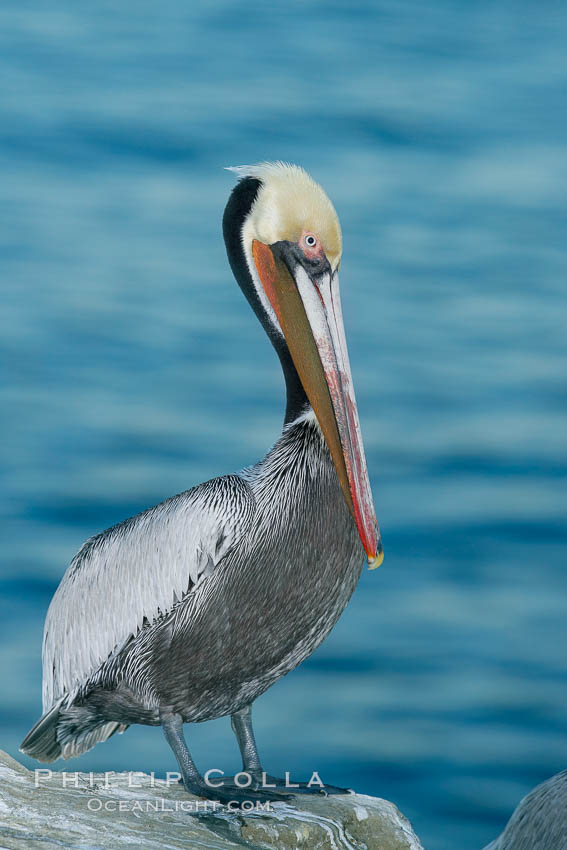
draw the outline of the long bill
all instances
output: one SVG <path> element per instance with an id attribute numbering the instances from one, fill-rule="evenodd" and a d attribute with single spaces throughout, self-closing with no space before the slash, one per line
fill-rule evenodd
<path id="1" fill-rule="evenodd" d="M 299 262 L 291 271 L 276 243 L 273 247 L 254 239 L 252 251 L 259 278 L 277 317 L 302 384 L 315 413 L 330 451 L 347 505 L 355 523 L 371 568 L 377 567 L 382 563 L 383 553 L 369 481 L 343 325 L 337 273 L 328 272 L 316 280 L 311 278 Z"/>

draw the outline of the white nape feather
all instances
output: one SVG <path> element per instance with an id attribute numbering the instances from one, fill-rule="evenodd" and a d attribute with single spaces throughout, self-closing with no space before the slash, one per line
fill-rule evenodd
<path id="1" fill-rule="evenodd" d="M 79 551 L 68 568 L 51 602 L 46 619 L 43 648 L 43 712 L 66 696 L 70 702 L 77 692 L 100 668 L 112 653 L 120 649 L 143 625 L 165 614 L 201 580 L 205 579 L 248 529 L 254 510 L 254 499 L 248 486 L 238 475 L 215 479 L 170 499 L 88 540 Z"/>
<path id="2" fill-rule="evenodd" d="M 309 407 L 295 419 L 284 426 L 284 432 L 291 430 L 294 427 L 303 423 L 307 423 L 311 424 L 317 428 L 318 432 L 322 435 L 322 431 L 316 415 L 314 411 L 311 407 Z"/>

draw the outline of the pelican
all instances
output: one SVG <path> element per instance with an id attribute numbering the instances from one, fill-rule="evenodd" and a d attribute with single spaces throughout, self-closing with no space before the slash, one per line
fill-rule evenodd
<path id="1" fill-rule="evenodd" d="M 521 800 L 500 836 L 484 848 L 484 850 L 567 850 L 567 770 L 564 770 L 534 788 Z"/>
<path id="2" fill-rule="evenodd" d="M 215 478 L 169 499 L 88 539 L 73 558 L 52 600 L 46 617 L 43 644 L 43 715 L 24 739 L 20 750 L 44 762 L 75 757 L 133 724 L 161 725 L 178 762 L 182 783 L 189 793 L 218 800 L 234 799 L 235 789 L 211 788 L 192 761 L 182 725 L 229 716 L 242 754 L 243 769 L 258 785 L 265 776 L 253 733 L 251 707 L 256 698 L 315 651 L 332 629 L 356 588 L 366 554 L 371 568 L 380 565 L 383 555 L 367 471 L 341 313 L 338 274 L 343 241 L 336 211 L 322 188 L 301 167 L 280 163 L 234 168 L 238 178 L 223 214 L 223 232 L 230 268 L 280 358 L 286 386 L 285 420 L 280 438 L 260 462 L 239 472 Z M 271 787 L 282 783 L 270 776 Z"/>

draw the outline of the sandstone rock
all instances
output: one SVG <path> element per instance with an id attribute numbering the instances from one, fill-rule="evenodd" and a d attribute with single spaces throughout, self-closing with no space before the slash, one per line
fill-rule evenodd
<path id="1" fill-rule="evenodd" d="M 230 812 L 220 806 L 215 813 L 211 810 L 197 814 L 193 812 L 198 802 L 179 786 L 138 773 L 78 774 L 57 772 L 38 774 L 28 770 L 0 750 L 0 848 L 10 850 L 58 850 L 65 847 L 80 850 L 178 850 L 224 850 L 243 848 L 278 850 L 423 850 L 408 821 L 393 804 L 383 799 L 352 793 L 339 796 L 298 796 L 290 803 L 271 803 L 271 811 Z"/>

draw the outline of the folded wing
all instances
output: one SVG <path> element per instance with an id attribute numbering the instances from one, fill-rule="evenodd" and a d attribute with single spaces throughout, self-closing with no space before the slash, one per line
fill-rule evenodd
<path id="1" fill-rule="evenodd" d="M 118 650 L 146 624 L 165 614 L 201 581 L 207 579 L 247 531 L 254 513 L 254 498 L 246 482 L 236 474 L 214 479 L 164 502 L 87 540 L 69 566 L 51 602 L 46 619 L 43 648 L 43 713 L 64 697 L 71 698 L 114 652 Z"/>

